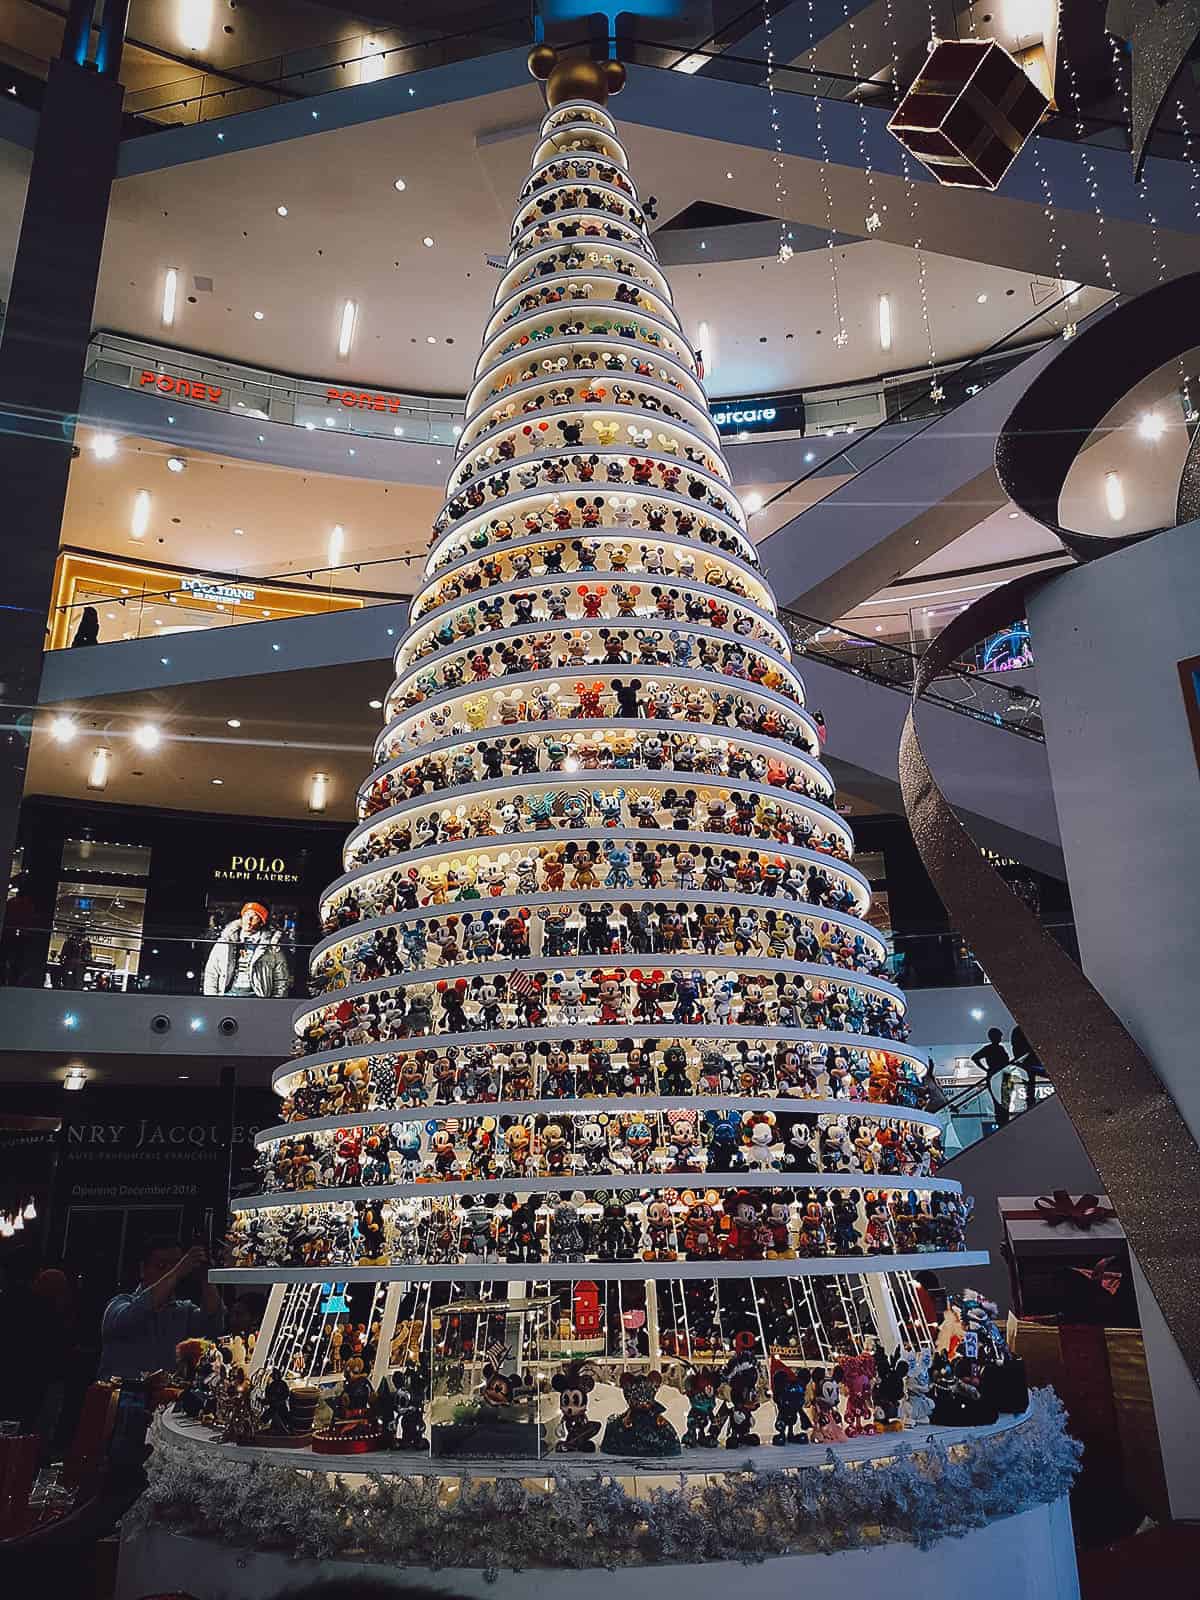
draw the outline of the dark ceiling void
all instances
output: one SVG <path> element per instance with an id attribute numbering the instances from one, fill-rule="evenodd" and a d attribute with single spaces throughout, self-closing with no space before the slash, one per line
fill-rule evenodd
<path id="1" fill-rule="evenodd" d="M 708 201 L 699 200 L 693 202 L 658 227 L 655 231 L 659 233 L 689 229 L 712 229 L 727 226 L 776 220 L 764 214 L 740 209 Z"/>

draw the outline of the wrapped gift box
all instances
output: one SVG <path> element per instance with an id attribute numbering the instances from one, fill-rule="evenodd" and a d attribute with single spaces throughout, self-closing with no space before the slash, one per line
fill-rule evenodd
<path id="1" fill-rule="evenodd" d="M 890 132 L 943 185 L 994 190 L 1044 114 L 1050 102 L 1004 48 L 992 40 L 972 39 L 956 41 L 936 41 L 917 77 L 888 122 Z"/>
<path id="2" fill-rule="evenodd" d="M 1106 1542 L 1135 1527 L 1147 1514 L 1157 1521 L 1169 1520 L 1168 1498 L 1141 1331 L 1136 1328 L 1105 1327 L 1011 1319 L 1007 1335 L 1011 1347 L 1023 1360 L 1030 1385 L 1053 1387 L 1068 1410 L 1071 1431 L 1085 1446 L 1083 1473 L 1071 1497 L 1076 1528 L 1096 1542 Z"/>
<path id="3" fill-rule="evenodd" d="M 1000 1196 L 998 1201 L 1005 1237 L 1003 1252 L 1008 1264 L 1014 1309 L 1023 1317 L 1058 1317 L 1069 1322 L 1110 1327 L 1137 1327 L 1139 1320 L 1125 1234 L 1106 1196 L 1071 1196 L 1061 1191 L 1049 1196 Z"/>

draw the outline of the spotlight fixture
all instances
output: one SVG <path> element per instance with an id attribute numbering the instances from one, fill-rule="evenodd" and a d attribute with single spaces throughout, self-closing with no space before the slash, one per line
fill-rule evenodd
<path id="1" fill-rule="evenodd" d="M 232 729 L 239 729 L 242 725 L 240 719 L 236 718 L 227 719 L 227 726 Z"/>
<path id="2" fill-rule="evenodd" d="M 743 507 L 746 512 L 752 514 L 760 510 L 763 504 L 763 496 L 758 491 L 752 491 L 741 498 Z"/>
<path id="3" fill-rule="evenodd" d="M 63 713 L 53 718 L 49 726 L 49 731 L 53 739 L 57 744 L 66 745 L 74 739 L 78 731 L 78 727 L 73 718 Z"/>
<path id="4" fill-rule="evenodd" d="M 340 319 L 337 351 L 339 358 L 345 358 L 349 353 L 353 340 L 357 316 L 357 306 L 355 301 L 348 299 L 344 302 Z"/>
<path id="5" fill-rule="evenodd" d="M 987 303 L 988 300 L 988 296 L 986 292 L 981 292 L 976 297 L 976 303 L 981 305 Z"/>
<path id="6" fill-rule="evenodd" d="M 276 214 L 281 218 L 286 218 L 289 213 L 287 205 L 280 205 L 276 207 Z"/>
<path id="7" fill-rule="evenodd" d="M 172 327 L 175 320 L 176 312 L 178 281 L 178 270 L 172 267 L 167 269 L 164 275 L 161 315 L 162 326 L 168 328 Z"/>
<path id="8" fill-rule="evenodd" d="M 179 24 L 182 42 L 189 50 L 198 51 L 208 48 L 213 17 L 213 0 L 181 0 Z"/>
<path id="9" fill-rule="evenodd" d="M 264 320 L 265 313 L 260 310 L 254 310 L 252 314 L 254 320 L 259 321 Z"/>
<path id="10" fill-rule="evenodd" d="M 140 489 L 135 493 L 130 527 L 131 537 L 136 540 L 141 540 L 147 532 L 150 517 L 151 497 L 148 490 Z"/>
<path id="11" fill-rule="evenodd" d="M 886 352 L 891 350 L 893 339 L 892 311 L 889 297 L 885 294 L 881 294 L 878 298 L 878 328 L 880 348 Z"/>
<path id="12" fill-rule="evenodd" d="M 1110 519 L 1116 522 L 1123 520 L 1126 514 L 1126 501 L 1121 477 L 1117 471 L 1108 471 L 1104 478 L 1104 492 L 1106 506 Z"/>
<path id="13" fill-rule="evenodd" d="M 1139 435 L 1142 439 L 1153 442 L 1162 438 L 1166 430 L 1166 421 L 1160 413 L 1153 411 L 1142 413 L 1138 420 L 1137 429 Z"/>
<path id="14" fill-rule="evenodd" d="M 433 236 L 425 235 L 422 240 L 423 245 L 427 248 L 433 248 L 435 242 Z"/>
<path id="15" fill-rule="evenodd" d="M 96 433 L 92 437 L 89 445 L 96 460 L 109 460 L 114 458 L 117 452 L 117 440 L 112 434 L 104 433 Z"/>
<path id="16" fill-rule="evenodd" d="M 187 467 L 187 463 L 186 459 L 180 456 L 171 456 L 167 458 L 166 464 L 169 471 L 176 474 L 183 473 Z"/>
<path id="17" fill-rule="evenodd" d="M 212 786 L 223 786 L 224 780 L 218 776 L 211 779 Z"/>
<path id="18" fill-rule="evenodd" d="M 329 775 L 323 772 L 316 772 L 311 776 L 308 803 L 308 810 L 315 814 L 323 813 L 326 809 L 328 796 Z"/>
<path id="19" fill-rule="evenodd" d="M 377 710 L 381 709 L 383 702 L 378 699 L 373 699 L 368 702 L 370 709 Z"/>
<path id="20" fill-rule="evenodd" d="M 394 188 L 399 192 L 404 192 L 407 186 L 406 181 L 402 178 L 399 177 L 394 180 Z"/>
<path id="21" fill-rule="evenodd" d="M 111 756 L 111 751 L 106 747 L 100 746 L 93 751 L 86 781 L 86 787 L 93 791 L 103 791 L 107 786 Z"/>
<path id="22" fill-rule="evenodd" d="M 78 1065 L 72 1065 L 67 1068 L 63 1081 L 63 1089 L 69 1092 L 77 1092 L 83 1090 L 88 1080 L 88 1075 L 86 1069 Z"/>
<path id="23" fill-rule="evenodd" d="M 430 334 L 426 336 L 426 342 L 432 345 L 436 345 L 437 339 L 435 335 Z"/>
<path id="24" fill-rule="evenodd" d="M 152 751 L 158 748 L 162 740 L 161 730 L 157 726 L 148 723 L 140 726 L 135 730 L 133 737 L 139 748 L 146 751 Z"/>

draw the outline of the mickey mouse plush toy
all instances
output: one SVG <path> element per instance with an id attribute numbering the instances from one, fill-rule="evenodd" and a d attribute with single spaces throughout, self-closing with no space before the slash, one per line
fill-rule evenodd
<path id="1" fill-rule="evenodd" d="M 559 1453 L 594 1453 L 596 1449 L 594 1441 L 602 1425 L 588 1417 L 589 1399 L 596 1381 L 592 1368 L 581 1361 L 572 1361 L 552 1377 L 551 1386 L 559 1397 L 559 1420 L 558 1439 L 554 1448 Z"/>

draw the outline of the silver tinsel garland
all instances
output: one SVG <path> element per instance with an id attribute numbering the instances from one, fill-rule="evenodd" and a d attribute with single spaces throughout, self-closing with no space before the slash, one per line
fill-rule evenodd
<path id="1" fill-rule="evenodd" d="M 297 1559 L 349 1558 L 374 1563 L 435 1568 L 474 1567 L 485 1571 L 624 1566 L 765 1558 L 905 1541 L 923 1548 L 1066 1495 L 1078 1470 L 1081 1447 L 1066 1431 L 1065 1412 L 1052 1390 L 1033 1390 L 1028 1418 L 1007 1431 L 946 1450 L 933 1432 L 915 1448 L 899 1438 L 886 1464 L 846 1465 L 829 1449 L 826 1466 L 784 1470 L 737 1469 L 639 1495 L 629 1494 L 604 1466 L 589 1474 L 557 1472 L 548 1460 L 536 1468 L 548 1489 L 514 1478 L 454 1477 L 455 1493 L 447 1494 L 445 1477 L 370 1474 L 357 1487 L 327 1473 L 247 1460 L 244 1466 L 169 1433 L 156 1420 L 146 1491 L 124 1521 L 125 1533 L 158 1526 L 243 1548 L 286 1551 Z"/>

